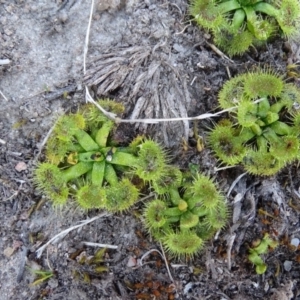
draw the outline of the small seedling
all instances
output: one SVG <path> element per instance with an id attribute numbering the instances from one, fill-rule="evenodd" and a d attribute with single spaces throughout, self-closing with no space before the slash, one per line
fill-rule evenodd
<path id="1" fill-rule="evenodd" d="M 258 242 L 256 246 L 255 247 L 250 249 L 249 252 L 248 259 L 255 265 L 256 271 L 257 274 L 261 274 L 265 273 L 267 269 L 267 265 L 266 264 L 263 260 L 261 256 L 262 255 L 267 253 L 269 249 L 269 248 L 273 248 L 277 247 L 278 243 L 270 238 L 268 234 L 265 234 L 262 240 Z"/>
<path id="2" fill-rule="evenodd" d="M 190 11 L 195 20 L 201 27 L 211 30 L 214 36 L 214 42 L 223 49 L 231 56 L 243 53 L 248 50 L 251 45 L 258 45 L 266 41 L 271 37 L 280 32 L 289 39 L 294 38 L 299 35 L 300 23 L 300 6 L 299 1 L 295 0 L 266 1 L 256 0 L 223 0 L 219 1 L 213 0 L 193 0 L 190 7 Z"/>
<path id="3" fill-rule="evenodd" d="M 49 270 L 49 271 L 40 270 L 36 270 L 29 268 L 28 268 L 30 272 L 37 276 L 33 283 L 31 283 L 31 287 L 32 286 L 38 285 L 44 282 L 54 276 L 54 272 Z"/>
<path id="4" fill-rule="evenodd" d="M 219 94 L 219 103 L 221 108 L 226 109 L 230 107 L 236 107 L 236 110 L 230 113 L 230 119 L 221 120 L 211 132 L 209 136 L 209 142 L 215 153 L 222 162 L 233 166 L 241 163 L 248 172 L 252 174 L 269 176 L 275 174 L 289 163 L 299 158 L 299 151 L 300 143 L 299 139 L 300 119 L 300 114 L 296 107 L 300 102 L 300 92 L 294 84 L 289 83 L 285 83 L 281 76 L 270 70 L 265 69 L 240 75 L 226 82 Z"/>
<path id="5" fill-rule="evenodd" d="M 91 277 L 97 277 L 106 272 L 109 270 L 107 266 L 104 263 L 105 260 L 104 257 L 106 250 L 105 248 L 100 248 L 102 249 L 97 250 L 93 256 L 91 256 L 87 257 L 86 255 L 82 255 L 82 252 L 78 257 L 74 257 L 78 260 L 79 267 L 74 270 L 73 275 L 76 279 L 80 280 L 86 283 L 90 283 L 91 279 Z"/>

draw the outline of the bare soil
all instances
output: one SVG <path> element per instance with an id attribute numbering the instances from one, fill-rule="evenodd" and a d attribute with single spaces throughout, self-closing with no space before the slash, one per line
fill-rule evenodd
<path id="1" fill-rule="evenodd" d="M 165 263 L 156 250 L 161 251 L 160 245 L 153 242 L 143 229 L 140 212 L 144 202 L 139 202 L 126 214 L 105 216 L 71 232 L 58 241 L 49 245 L 38 259 L 36 250 L 57 234 L 79 222 L 100 215 L 99 211 L 82 212 L 72 203 L 60 211 L 54 210 L 49 201 L 35 191 L 32 181 L 32 170 L 42 155 L 38 156 L 43 141 L 57 117 L 66 112 L 74 111 L 85 102 L 84 86 L 88 86 L 93 97 L 108 97 L 124 103 L 126 110 L 124 118 L 162 118 L 192 116 L 217 111 L 217 94 L 224 82 L 233 76 L 259 65 L 269 66 L 283 74 L 287 74 L 287 65 L 300 61 L 298 43 L 290 43 L 278 38 L 259 49 L 253 49 L 243 56 L 230 59 L 219 55 L 211 45 L 211 36 L 191 23 L 185 0 L 127 0 L 95 1 L 87 59 L 87 73 L 83 69 L 83 53 L 91 3 L 83 0 L 0 0 L 0 234 L 0 300 L 51 299 L 241 299 L 300 299 L 300 247 L 291 247 L 291 239 L 300 239 L 299 220 L 300 202 L 300 179 L 297 165 L 291 165 L 274 177 L 266 178 L 243 175 L 230 192 L 229 187 L 244 172 L 239 167 L 216 172 L 217 161 L 205 143 L 207 131 L 214 125 L 212 120 L 197 122 L 174 122 L 146 125 L 141 123 L 120 125 L 117 132 L 120 142 L 126 144 L 138 133 L 144 133 L 163 143 L 169 150 L 175 163 L 185 170 L 190 163 L 199 165 L 200 170 L 214 177 L 227 198 L 232 214 L 227 227 L 212 240 L 201 254 L 191 261 L 167 260 L 172 279 L 169 275 Z M 264 233 L 268 233 L 279 242 L 279 246 L 263 256 L 268 268 L 264 275 L 256 275 L 254 267 L 246 258 L 253 241 L 263 237 Z M 115 245 L 117 249 L 107 249 L 99 266 L 106 267 L 106 271 L 96 272 L 94 266 L 82 261 L 86 258 L 94 257 L 98 249 L 83 242 Z M 52 278 L 33 285 L 36 279 L 32 270 L 50 270 L 53 274 Z M 195 131 L 204 139 L 204 149 L 197 148 Z M 297 77 L 289 79 L 299 85 Z M 145 253 L 142 267 L 138 263 Z M 183 148 L 183 140 L 187 141 Z"/>

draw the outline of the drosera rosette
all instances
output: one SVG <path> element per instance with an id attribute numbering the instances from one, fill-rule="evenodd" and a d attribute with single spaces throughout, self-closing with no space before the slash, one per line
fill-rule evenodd
<path id="1" fill-rule="evenodd" d="M 300 2 L 296 0 L 262 1 L 263 0 L 223 0 L 219 1 L 213 0 L 192 0 L 190 7 L 190 12 L 196 22 L 202 27 L 211 31 L 214 36 L 214 42 L 231 56 L 241 54 L 247 51 L 252 45 L 259 45 L 278 33 L 282 33 L 286 37 L 290 39 L 294 39 L 299 36 L 300 22 Z"/>
<path id="2" fill-rule="evenodd" d="M 134 185 L 126 176 L 128 171 L 138 165 L 138 157 L 134 155 L 129 147 L 117 147 L 110 136 L 111 132 L 114 128 L 115 124 L 109 120 L 96 108 L 89 104 L 80 109 L 78 113 L 74 114 L 64 115 L 57 121 L 46 147 L 46 162 L 39 164 L 35 171 L 34 180 L 38 188 L 47 196 L 52 200 L 54 205 L 62 205 L 66 203 L 68 197 L 72 196 L 82 208 L 86 209 L 99 208 L 105 208 L 111 211 L 122 211 L 128 208 L 138 199 L 139 191 Z M 101 105 L 113 109 L 117 112 L 121 112 L 122 108 L 120 105 L 108 100 L 102 101 Z"/>
<path id="3" fill-rule="evenodd" d="M 192 257 L 202 250 L 205 242 L 211 235 L 225 226 L 228 219 L 228 209 L 223 197 L 217 189 L 213 180 L 204 175 L 197 173 L 194 177 L 189 173 L 182 176 L 183 180 L 180 186 L 170 186 L 169 190 L 161 196 L 157 195 L 157 199 L 152 201 L 147 204 L 144 210 L 144 220 L 145 226 L 149 232 L 154 238 L 162 243 L 171 256 L 182 257 Z M 211 233 L 210 236 L 206 235 L 207 231 Z M 206 234 L 201 234 L 205 228 Z"/>
<path id="4" fill-rule="evenodd" d="M 298 112 L 297 108 L 300 103 L 300 92 L 296 86 L 290 83 L 286 83 L 281 75 L 269 69 L 265 68 L 237 76 L 225 83 L 224 87 L 219 93 L 219 104 L 222 109 L 227 109 L 231 106 L 235 107 L 229 114 L 229 119 L 224 119 L 219 122 L 209 134 L 209 143 L 219 160 L 225 164 L 233 166 L 241 163 L 250 174 L 270 176 L 275 174 L 288 164 L 299 158 L 300 143 L 299 138 Z"/>

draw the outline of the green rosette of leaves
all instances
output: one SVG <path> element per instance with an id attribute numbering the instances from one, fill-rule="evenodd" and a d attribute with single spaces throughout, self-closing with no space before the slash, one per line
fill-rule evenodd
<path id="1" fill-rule="evenodd" d="M 219 103 L 221 108 L 226 109 L 230 107 L 236 107 L 230 112 L 229 119 L 222 120 L 209 134 L 209 142 L 214 152 L 221 162 L 233 166 L 241 163 L 250 174 L 270 176 L 275 174 L 289 163 L 294 161 L 299 158 L 299 114 L 296 108 L 300 101 L 300 92 L 296 86 L 290 83 L 286 83 L 280 75 L 267 69 L 258 69 L 258 70 L 237 76 L 225 83 L 224 87 L 219 93 Z"/>
<path id="2" fill-rule="evenodd" d="M 138 189 L 127 176 L 127 171 L 135 168 L 138 164 L 138 157 L 132 153 L 129 147 L 118 147 L 111 137 L 111 133 L 114 129 L 115 124 L 104 116 L 95 106 L 89 104 L 84 106 L 75 114 L 64 115 L 59 118 L 47 143 L 45 152 L 46 162 L 39 164 L 34 173 L 34 180 L 38 189 L 53 201 L 53 205 L 64 205 L 69 197 L 73 197 L 82 209 L 104 208 L 110 211 L 114 212 L 126 210 L 138 199 L 139 193 Z M 98 103 L 105 108 L 116 113 L 122 113 L 124 108 L 121 104 L 108 100 L 102 100 Z"/>
<path id="3" fill-rule="evenodd" d="M 168 191 L 162 197 L 148 203 L 144 211 L 144 222 L 147 229 L 154 238 L 162 243 L 166 250 L 172 255 L 178 257 L 192 257 L 202 250 L 205 242 L 209 238 L 218 230 L 222 229 L 226 225 L 228 218 L 228 209 L 223 197 L 219 192 L 211 179 L 203 175 L 197 174 L 194 178 L 186 174 L 180 178 L 186 177 L 179 184 L 178 181 L 179 176 L 173 175 Z M 159 187 L 159 192 L 161 191 L 161 187 Z"/>
<path id="4" fill-rule="evenodd" d="M 264 1 L 260 0 L 192 0 L 190 6 L 190 12 L 196 22 L 202 27 L 209 30 L 213 33 L 216 45 L 225 50 L 231 56 L 242 54 L 248 50 L 252 45 L 259 45 L 275 35 L 279 33 L 290 39 L 295 39 L 299 37 L 300 21 L 300 2 L 296 0 Z"/>

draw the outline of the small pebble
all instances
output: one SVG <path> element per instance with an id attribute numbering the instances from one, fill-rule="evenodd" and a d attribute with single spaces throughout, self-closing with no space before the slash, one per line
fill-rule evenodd
<path id="1" fill-rule="evenodd" d="M 285 271 L 289 272 L 291 270 L 293 262 L 292 261 L 288 261 L 286 260 L 283 265 L 284 265 L 284 267 Z"/>
<path id="2" fill-rule="evenodd" d="M 128 262 L 127 263 L 127 267 L 132 267 L 136 266 L 137 263 L 136 258 L 135 258 L 131 256 L 130 255 Z"/>
<path id="3" fill-rule="evenodd" d="M 205 35 L 204 33 L 204 38 L 206 39 L 210 39 L 211 37 L 211 35 L 206 33 Z"/>
<path id="4" fill-rule="evenodd" d="M 54 289 L 58 287 L 58 280 L 53 278 L 51 278 L 48 282 L 48 286 L 52 289 Z"/>
<path id="5" fill-rule="evenodd" d="M 270 286 L 267 280 L 264 287 L 264 291 L 267 292 L 269 290 Z"/>
<path id="6" fill-rule="evenodd" d="M 68 16 L 66 12 L 64 11 L 63 11 L 59 13 L 58 17 L 59 21 L 62 21 L 60 22 L 64 23 L 68 20 Z"/>
<path id="7" fill-rule="evenodd" d="M 19 172 L 23 171 L 27 169 L 27 166 L 25 162 L 18 162 L 16 166 L 15 165 L 15 170 Z"/>
<path id="8" fill-rule="evenodd" d="M 195 283 L 190 282 L 189 283 L 185 285 L 183 292 L 183 293 L 185 296 L 188 292 L 189 294 L 189 292 L 192 288 L 194 284 Z"/>
<path id="9" fill-rule="evenodd" d="M 299 245 L 300 240 L 298 238 L 294 238 L 292 239 L 290 244 L 295 247 L 295 249 L 296 251 Z"/>
<path id="10" fill-rule="evenodd" d="M 4 255 L 9 258 L 10 257 L 11 257 L 15 250 L 15 249 L 11 247 L 7 247 L 3 252 Z"/>

